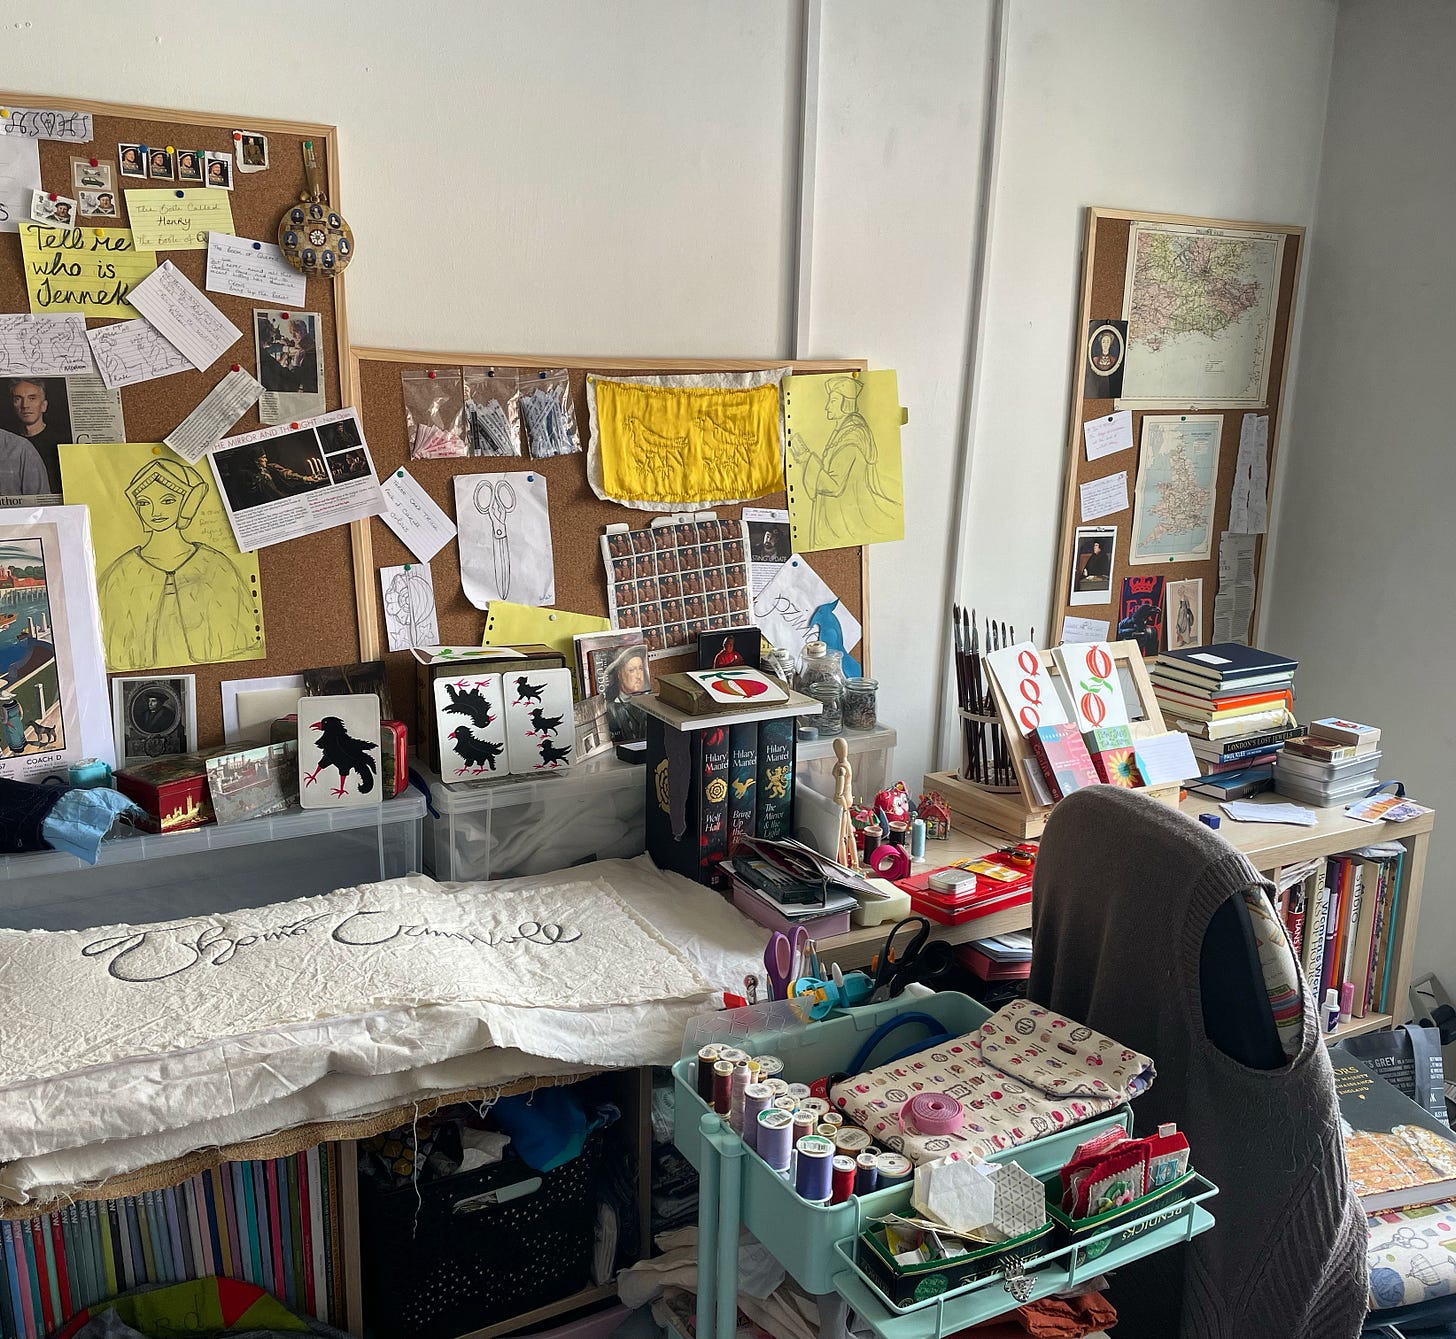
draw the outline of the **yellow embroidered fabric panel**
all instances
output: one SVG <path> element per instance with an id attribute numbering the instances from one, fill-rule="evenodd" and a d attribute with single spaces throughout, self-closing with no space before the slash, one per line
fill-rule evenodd
<path id="1" fill-rule="evenodd" d="M 597 379 L 595 393 L 604 489 L 607 495 L 620 501 L 694 504 L 725 502 L 759 497 L 783 488 L 778 388 L 772 384 L 746 389 L 647 386 Z"/>

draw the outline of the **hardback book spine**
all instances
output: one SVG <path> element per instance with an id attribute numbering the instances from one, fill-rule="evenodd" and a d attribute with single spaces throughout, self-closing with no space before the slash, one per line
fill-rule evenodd
<path id="1" fill-rule="evenodd" d="M 45 1255 L 41 1240 L 39 1219 L 33 1216 L 28 1222 L 20 1225 L 24 1240 L 27 1271 L 32 1293 L 32 1314 L 42 1323 L 36 1326 L 38 1334 L 47 1335 L 56 1323 L 53 1313 L 45 1266 Z"/>
<path id="2" fill-rule="evenodd" d="M 757 795 L 756 835 L 762 838 L 780 840 L 791 836 L 792 802 L 794 779 L 794 718 L 788 717 L 759 722 L 759 767 L 756 787 Z"/>
<path id="3" fill-rule="evenodd" d="M 1351 857 L 1348 861 L 1349 870 L 1348 875 L 1350 890 L 1349 906 L 1342 932 L 1340 977 L 1337 985 L 1355 981 L 1358 937 L 1361 908 L 1365 896 L 1363 863 Z"/>
<path id="4" fill-rule="evenodd" d="M 313 1253 L 311 1205 L 307 1153 L 302 1151 L 296 1157 L 296 1169 L 299 1205 L 303 1310 L 310 1315 L 316 1315 L 316 1302 L 313 1269 Z"/>
<path id="5" fill-rule="evenodd" d="M 1383 1013 L 1391 1011 L 1398 1002 L 1390 999 L 1390 987 L 1393 952 L 1398 930 L 1402 890 L 1405 848 L 1402 846 L 1396 857 L 1391 877 L 1389 923 L 1383 955 L 1378 1011 Z"/>
<path id="6" fill-rule="evenodd" d="M 19 1299 L 10 1234 L 10 1225 L 8 1221 L 0 1221 L 0 1266 L 3 1266 L 4 1286 L 0 1291 L 0 1325 L 6 1335 L 20 1336 L 23 1332 L 23 1324 L 19 1307 Z"/>
<path id="7" fill-rule="evenodd" d="M 1054 770 L 1043 741 L 1034 730 L 1028 738 L 1048 791 L 1054 801 L 1063 798 Z"/>
<path id="8" fill-rule="evenodd" d="M 729 730 L 728 820 L 727 853 L 732 855 L 739 838 L 755 836 L 756 804 L 755 794 L 758 766 L 758 724 L 753 720 L 733 724 Z"/>
<path id="9" fill-rule="evenodd" d="M 728 850 L 729 728 L 719 726 L 701 731 L 700 809 L 699 878 L 707 882 Z"/>

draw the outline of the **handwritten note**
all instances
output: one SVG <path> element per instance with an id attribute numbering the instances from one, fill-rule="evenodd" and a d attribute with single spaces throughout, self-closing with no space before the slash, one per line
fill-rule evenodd
<path id="1" fill-rule="evenodd" d="M 92 356 L 86 339 L 85 318 L 79 315 L 38 315 L 19 313 L 0 313 L 0 376 L 63 376 L 89 373 L 92 369 Z"/>
<path id="2" fill-rule="evenodd" d="M 93 138 L 93 119 L 91 114 L 78 111 L 8 107 L 0 111 L 0 124 L 4 130 L 5 135 L 77 143 L 90 142 Z"/>
<path id="3" fill-rule="evenodd" d="M 1132 414 L 1130 410 L 1124 410 L 1107 416 L 1097 418 L 1084 423 L 1083 430 L 1087 460 L 1090 462 L 1132 447 Z"/>
<path id="4" fill-rule="evenodd" d="M 1245 534 L 1264 534 L 1268 529 L 1267 506 L 1268 416 L 1249 413 L 1243 416 L 1232 492 L 1228 527 L 1230 531 Z"/>
<path id="5" fill-rule="evenodd" d="M 447 515 L 404 468 L 399 468 L 380 482 L 385 505 L 379 516 L 420 561 L 426 563 L 456 536 L 456 527 Z"/>
<path id="6" fill-rule="evenodd" d="M 306 277 L 287 263 L 276 244 L 243 238 L 213 231 L 208 237 L 206 288 L 211 291 L 255 299 L 274 305 L 297 307 L 304 303 L 306 295 Z"/>
<path id="7" fill-rule="evenodd" d="M 1109 632 L 1109 621 L 1092 619 L 1076 616 L 1065 616 L 1062 626 L 1062 642 L 1067 643 L 1106 641 Z"/>
<path id="8" fill-rule="evenodd" d="M 246 370 L 236 366 L 213 389 L 184 421 L 164 439 L 169 447 L 194 464 L 220 441 L 223 436 L 258 400 L 262 392 L 262 385 Z"/>
<path id="9" fill-rule="evenodd" d="M 128 190 L 125 194 L 129 220 L 137 247 L 158 250 L 194 250 L 208 247 L 208 232 L 231 233 L 233 228 L 229 192 L 205 188 Z"/>
<path id="10" fill-rule="evenodd" d="M 165 261 L 151 276 L 132 291 L 131 300 L 144 317 L 152 323 L 167 341 L 176 346 L 197 370 L 204 371 L 225 351 L 242 337 L 242 333 L 169 261 Z"/>
<path id="11" fill-rule="evenodd" d="M 1081 484 L 1080 491 L 1081 520 L 1085 522 L 1129 509 L 1126 471 Z"/>
<path id="12" fill-rule="evenodd" d="M 28 218 L 32 193 L 41 188 L 38 141 L 20 136 L 0 136 L 0 232 L 17 233 L 22 222 Z"/>
<path id="13" fill-rule="evenodd" d="M 87 334 L 102 380 L 108 388 L 113 389 L 188 370 L 188 360 L 152 326 L 145 320 L 139 318 L 89 330 Z"/>
<path id="14" fill-rule="evenodd" d="M 140 314 L 128 301 L 131 288 L 156 270 L 155 252 L 136 249 L 129 228 L 93 228 L 65 229 L 24 222 L 20 229 L 22 255 L 32 312 L 79 312 L 91 316 L 133 317 Z"/>

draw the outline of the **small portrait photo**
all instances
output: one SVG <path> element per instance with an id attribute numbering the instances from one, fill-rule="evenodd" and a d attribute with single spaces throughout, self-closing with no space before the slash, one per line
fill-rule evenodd
<path id="1" fill-rule="evenodd" d="M 1167 648 L 1170 652 L 1184 650 L 1202 645 L 1202 578 L 1168 581 L 1165 587 L 1165 621 Z"/>
<path id="2" fill-rule="evenodd" d="M 618 608 L 615 620 L 620 628 L 637 628 L 639 624 L 639 614 L 637 608 Z"/>
<path id="3" fill-rule="evenodd" d="M 645 629 L 645 643 L 650 652 L 663 650 L 665 644 L 664 631 L 660 625 L 655 625 Z"/>
<path id="4" fill-rule="evenodd" d="M 704 520 L 696 523 L 697 538 L 694 542 L 703 545 L 717 545 L 721 539 L 721 526 L 717 520 Z"/>
<path id="5" fill-rule="evenodd" d="M 144 179 L 147 175 L 145 148 L 138 144 L 120 144 L 118 148 L 120 176 L 125 177 Z"/>
<path id="6" fill-rule="evenodd" d="M 324 457 L 326 465 L 335 485 L 369 477 L 371 470 L 367 452 L 360 447 Z"/>
<path id="7" fill-rule="evenodd" d="M 730 592 L 728 598 L 729 609 L 732 614 L 736 614 L 746 612 L 748 608 L 748 597 L 744 589 L 738 588 Z"/>
<path id="8" fill-rule="evenodd" d="M 190 675 L 162 677 L 118 677 L 112 680 L 113 712 L 116 750 L 120 766 L 150 759 L 191 752 L 197 744 L 195 676 Z"/>
<path id="9" fill-rule="evenodd" d="M 147 175 L 151 180 L 175 180 L 175 162 L 173 153 L 164 147 L 152 147 L 147 152 Z"/>
<path id="10" fill-rule="evenodd" d="M 83 216 L 116 219 L 119 215 L 114 193 L 110 190 L 95 190 L 81 189 L 79 193 L 79 213 Z"/>
<path id="11" fill-rule="evenodd" d="M 659 579 L 659 589 L 661 597 L 665 599 L 673 599 L 680 598 L 681 592 L 680 578 L 675 574 L 670 573 L 662 575 Z"/>
<path id="12" fill-rule="evenodd" d="M 672 527 L 675 533 L 675 546 L 681 548 L 687 546 L 694 546 L 698 543 L 696 523 L 679 523 Z"/>
<path id="13" fill-rule="evenodd" d="M 238 512 L 330 487 L 330 479 L 313 429 L 304 429 L 263 441 L 215 451 L 213 456 L 224 493 L 232 512 Z"/>
<path id="14" fill-rule="evenodd" d="M 677 573 L 679 569 L 679 555 L 677 549 L 668 549 L 658 552 L 655 556 L 656 569 L 658 573 Z"/>
<path id="15" fill-rule="evenodd" d="M 327 455 L 363 446 L 363 439 L 356 419 L 348 417 L 329 423 L 317 425 L 316 429 L 323 451 Z"/>
<path id="16" fill-rule="evenodd" d="M 725 589 L 725 579 L 723 570 L 717 567 L 706 569 L 703 574 L 704 592 L 717 592 Z"/>
<path id="17" fill-rule="evenodd" d="M 1074 606 L 1112 603 L 1112 575 L 1117 534 L 1116 526 L 1083 526 L 1076 529 L 1069 603 Z"/>
<path id="18" fill-rule="evenodd" d="M 639 594 L 637 582 L 632 581 L 624 581 L 616 583 L 616 599 L 618 606 L 633 606 L 639 604 Z"/>
<path id="19" fill-rule="evenodd" d="M 254 309 L 255 342 L 259 380 L 266 392 L 319 394 L 322 390 L 318 343 L 318 313 L 284 312 Z M 330 428 L 346 428 L 355 433 L 354 440 L 341 442 L 342 447 L 360 445 L 352 420 L 341 420 Z"/>
<path id="20" fill-rule="evenodd" d="M 1089 320 L 1085 354 L 1083 396 L 1088 399 L 1117 399 L 1122 393 L 1128 322 L 1122 320 Z"/>
<path id="21" fill-rule="evenodd" d="M 754 562 L 785 562 L 792 554 L 791 530 L 788 521 L 747 521 L 751 557 Z"/>
<path id="22" fill-rule="evenodd" d="M 647 578 L 639 583 L 639 597 L 641 603 L 651 603 L 659 599 L 658 584 L 656 578 Z"/>
<path id="23" fill-rule="evenodd" d="M 631 550 L 630 536 L 623 532 L 616 532 L 606 536 L 608 554 L 615 559 L 625 557 Z"/>
<path id="24" fill-rule="evenodd" d="M 665 626 L 685 622 L 686 615 L 684 603 L 677 599 L 662 600 L 660 607 L 660 620 Z"/>
<path id="25" fill-rule="evenodd" d="M 733 538 L 725 538 L 722 545 L 723 562 L 727 565 L 742 564 L 745 560 L 744 544 L 741 538 L 735 537 Z"/>
<path id="26" fill-rule="evenodd" d="M 697 638 L 697 660 L 699 669 L 717 669 L 745 666 L 757 669 L 761 664 L 761 638 L 758 628 L 752 625 L 701 632 Z"/>
<path id="27" fill-rule="evenodd" d="M 181 182 L 202 183 L 204 175 L 204 159 L 202 151 L 193 149 L 179 150 L 177 157 L 177 180 Z"/>
<path id="28" fill-rule="evenodd" d="M 637 580 L 643 580 L 655 576 L 657 570 L 654 561 L 650 556 L 643 555 L 633 558 L 633 574 Z"/>
<path id="29" fill-rule="evenodd" d="M 724 569 L 726 585 L 729 589 L 740 588 L 746 584 L 746 575 L 744 567 L 740 565 L 730 565 Z"/>
<path id="30" fill-rule="evenodd" d="M 232 160 L 230 156 L 222 153 L 208 152 L 205 156 L 205 173 L 204 182 L 207 187 L 233 190 Z"/>
<path id="31" fill-rule="evenodd" d="M 616 743 L 643 738 L 645 728 L 642 713 L 632 704 L 632 699 L 651 693 L 652 687 L 646 643 L 641 642 L 612 650 L 604 650 L 592 653 L 593 675 L 599 693 L 606 701 L 611 736 Z"/>
<path id="32" fill-rule="evenodd" d="M 661 551 L 675 547 L 677 543 L 677 533 L 678 527 L 671 524 L 652 527 L 650 532 L 656 551 Z"/>
<path id="33" fill-rule="evenodd" d="M 716 622 L 726 617 L 728 612 L 727 604 L 725 595 L 721 593 L 715 593 L 707 596 L 707 613 L 709 620 Z"/>
<path id="34" fill-rule="evenodd" d="M 701 620 L 707 617 L 707 604 L 700 592 L 690 596 L 685 595 L 683 601 L 683 615 L 684 621 Z"/>
<path id="35" fill-rule="evenodd" d="M 702 596 L 704 589 L 702 573 L 695 571 L 683 572 L 682 579 L 681 577 L 683 597 Z"/>
<path id="36" fill-rule="evenodd" d="M 635 563 L 630 557 L 619 557 L 613 561 L 613 580 L 620 583 L 629 582 L 635 578 Z"/>
<path id="37" fill-rule="evenodd" d="M 239 163 L 250 170 L 260 170 L 268 167 L 268 148 L 266 136 L 258 132 L 243 131 L 237 145 Z"/>
<path id="38" fill-rule="evenodd" d="M 69 228 L 74 226 L 77 216 L 77 201 L 54 193 L 33 190 L 31 204 L 31 221 L 48 226 Z"/>
<path id="39" fill-rule="evenodd" d="M 72 186 L 79 191 L 85 190 L 96 191 L 111 191 L 113 187 L 113 169 L 109 163 L 102 163 L 98 160 L 75 158 L 71 160 L 72 176 Z"/>
<path id="40" fill-rule="evenodd" d="M 635 553 L 649 553 L 653 551 L 653 537 L 650 530 L 643 529 L 631 531 L 623 538 L 630 538 L 630 550 Z"/>
<path id="41" fill-rule="evenodd" d="M 57 495 L 62 494 L 62 480 L 59 461 L 59 445 L 74 441 L 69 407 L 67 379 L 63 377 L 10 377 L 0 382 L 4 394 L 0 402 L 0 429 L 22 439 L 39 458 L 50 485 L 45 491 Z M 16 452 L 26 458 L 25 449 L 17 446 Z"/>
<path id="42" fill-rule="evenodd" d="M 722 546 L 717 542 L 710 542 L 701 546 L 700 551 L 701 566 L 705 569 L 721 567 L 723 562 Z"/>

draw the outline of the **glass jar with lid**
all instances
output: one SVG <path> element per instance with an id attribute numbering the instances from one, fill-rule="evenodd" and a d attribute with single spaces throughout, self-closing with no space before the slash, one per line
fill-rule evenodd
<path id="1" fill-rule="evenodd" d="M 836 683 L 842 692 L 845 683 L 842 667 L 842 652 L 830 650 L 822 640 L 807 642 L 804 648 L 803 664 L 798 673 L 796 687 L 802 693 L 809 693 L 816 682 L 826 681 Z"/>
<path id="2" fill-rule="evenodd" d="M 816 717 L 807 717 L 808 723 L 816 726 L 820 737 L 836 734 L 843 728 L 843 711 L 844 689 L 841 682 L 828 678 L 822 678 L 809 685 L 807 693 L 821 704 L 822 712 Z"/>
<path id="3" fill-rule="evenodd" d="M 846 680 L 843 699 L 843 720 L 845 728 L 856 730 L 873 730 L 877 722 L 877 702 L 878 680 L 866 677 L 851 677 Z"/>

